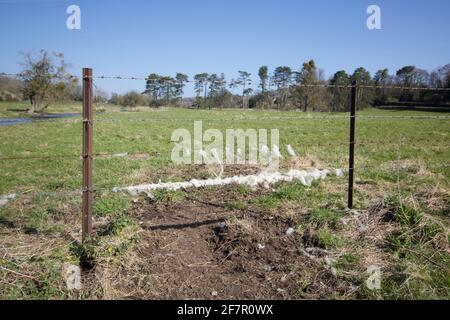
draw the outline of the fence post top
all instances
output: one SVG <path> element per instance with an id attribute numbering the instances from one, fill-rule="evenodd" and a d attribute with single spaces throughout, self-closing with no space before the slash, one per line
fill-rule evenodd
<path id="1" fill-rule="evenodd" d="M 82 69 L 83 73 L 83 76 L 92 76 L 92 68 L 84 68 Z"/>

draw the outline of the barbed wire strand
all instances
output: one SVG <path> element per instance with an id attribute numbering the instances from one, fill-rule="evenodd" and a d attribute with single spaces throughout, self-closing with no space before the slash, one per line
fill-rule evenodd
<path id="1" fill-rule="evenodd" d="M 30 160 L 43 159 L 48 160 L 60 158 L 69 158 L 73 159 L 82 160 L 83 159 L 82 155 L 60 155 L 54 154 L 56 155 L 34 156 L 19 156 L 21 155 L 16 156 L 0 157 L 0 161 L 15 160 Z M 96 157 L 100 159 L 107 157 L 118 158 L 123 158 L 132 156 L 136 156 L 149 157 L 156 152 L 147 152 L 127 152 L 105 153 L 95 153 L 92 155 L 95 159 Z"/>
<path id="2" fill-rule="evenodd" d="M 343 88 L 343 89 L 356 87 L 357 88 L 382 89 L 389 89 L 412 90 L 422 90 L 429 91 L 427 90 L 438 91 L 450 91 L 450 88 L 422 87 L 407 87 L 395 85 L 389 86 L 391 85 L 386 85 L 382 86 L 378 85 L 366 85 L 362 84 L 352 85 L 323 84 L 322 84 L 296 84 L 292 87 L 309 87 L 332 88 Z M 147 77 L 137 76 L 112 76 L 100 75 L 98 76 L 92 76 L 87 78 L 98 79 L 121 80 L 135 80 L 144 81 L 151 80 Z"/>
<path id="3" fill-rule="evenodd" d="M 413 86 L 408 87 L 395 85 L 373 85 L 357 84 L 356 86 L 352 85 L 321 84 L 297 84 L 292 87 L 308 87 L 331 88 L 340 88 L 344 89 L 357 87 L 355 88 L 381 89 L 410 90 L 433 91 L 450 91 L 450 88 L 432 87 L 411 87 Z M 84 76 L 83 78 L 99 79 L 120 80 L 131 80 L 146 81 L 150 79 L 148 77 L 136 76 L 114 76 L 100 75 L 98 76 Z M 9 76 L 20 77 L 24 75 L 20 73 L 11 73 L 1 72 L 0 76 Z M 82 77 L 72 75 L 68 75 L 69 78 L 80 78 Z"/>
<path id="4" fill-rule="evenodd" d="M 24 75 L 24 73 L 12 73 L 0 72 L 0 76 L 15 77 L 23 77 Z M 69 79 L 82 79 L 80 78 L 82 77 L 73 75 L 69 74 L 66 74 L 65 77 Z"/>

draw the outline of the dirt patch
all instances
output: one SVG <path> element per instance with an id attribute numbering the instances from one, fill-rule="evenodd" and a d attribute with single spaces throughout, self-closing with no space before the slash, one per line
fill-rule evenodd
<path id="1" fill-rule="evenodd" d="M 287 236 L 286 231 L 295 225 L 293 220 L 266 216 L 261 213 L 228 209 L 220 204 L 216 205 L 214 199 L 197 199 L 189 198 L 180 202 L 160 202 L 152 203 L 144 199 L 136 203 L 131 214 L 138 219 L 143 230 L 130 266 L 123 270 L 114 280 L 115 294 L 106 294 L 113 297 L 120 292 L 127 297 L 150 299 L 270 299 L 292 299 L 310 297 L 321 298 L 345 286 L 320 263 L 312 259 L 303 249 L 302 237 L 295 233 Z M 228 187 L 223 190 L 216 190 L 216 195 L 232 193 L 232 188 Z M 309 270 L 305 279 L 305 270 Z M 309 274 L 314 269 L 313 276 Z"/>
<path id="2" fill-rule="evenodd" d="M 249 284 L 249 290 L 247 295 L 240 298 L 290 299 L 303 298 L 313 295 L 317 298 L 324 297 L 340 286 L 340 281 L 317 260 L 305 252 L 303 245 L 303 237 L 295 233 L 287 235 L 287 230 L 292 227 L 290 221 L 284 221 L 279 218 L 273 218 L 257 216 L 252 213 L 240 218 L 236 217 L 216 227 L 211 241 L 216 259 L 222 265 L 224 270 L 244 286 Z M 304 270 L 314 270 L 315 278 L 304 278 Z"/>

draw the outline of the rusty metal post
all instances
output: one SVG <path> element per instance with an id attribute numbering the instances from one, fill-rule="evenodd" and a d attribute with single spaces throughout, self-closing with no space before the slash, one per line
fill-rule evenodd
<path id="1" fill-rule="evenodd" d="M 350 127 L 349 150 L 349 166 L 348 195 L 348 208 L 351 209 L 353 208 L 353 192 L 354 186 L 353 188 L 354 182 L 354 158 L 355 136 L 355 126 L 356 114 L 357 92 L 357 81 L 352 81 L 351 94 L 350 117 Z"/>
<path id="2" fill-rule="evenodd" d="M 93 194 L 92 185 L 93 137 L 93 88 L 92 69 L 88 68 L 83 68 L 83 110 L 82 114 L 83 120 L 83 148 L 82 152 L 83 162 L 83 173 L 82 204 L 82 237 L 83 241 L 92 234 L 92 210 Z"/>

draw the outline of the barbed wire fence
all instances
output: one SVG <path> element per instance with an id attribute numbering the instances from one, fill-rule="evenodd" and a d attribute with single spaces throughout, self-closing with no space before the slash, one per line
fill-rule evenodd
<path id="1" fill-rule="evenodd" d="M 354 173 L 356 168 L 354 161 L 354 150 L 356 146 L 367 146 L 383 148 L 408 142 L 408 147 L 422 148 L 424 144 L 432 148 L 446 148 L 450 145 L 443 145 L 434 139 L 423 139 L 405 140 L 403 136 L 400 142 L 377 140 L 357 140 L 355 136 L 356 119 L 367 120 L 450 120 L 450 116 L 442 115 L 356 115 L 358 91 L 362 89 L 397 90 L 438 91 L 450 91 L 450 88 L 414 87 L 408 87 L 393 85 L 360 85 L 354 82 L 350 85 L 315 84 L 298 84 L 297 87 L 308 87 L 351 89 L 350 115 L 318 115 L 296 116 L 247 117 L 241 116 L 226 118 L 145 118 L 139 119 L 133 118 L 117 119 L 101 118 L 95 121 L 96 123 L 161 122 L 185 122 L 192 121 L 221 122 L 272 121 L 276 120 L 287 121 L 311 121 L 315 120 L 350 121 L 349 142 L 322 142 L 301 144 L 302 147 L 349 147 L 348 166 L 347 170 L 349 178 L 348 193 L 348 208 L 353 208 L 353 187 Z M 35 196 L 44 195 L 58 196 L 82 195 L 83 218 L 82 227 L 83 240 L 92 233 L 92 205 L 94 192 L 110 191 L 110 188 L 98 187 L 92 187 L 92 161 L 113 158 L 120 158 L 138 156 L 142 159 L 147 159 L 156 153 L 149 150 L 142 150 L 120 153 L 106 152 L 92 153 L 93 142 L 92 138 L 94 121 L 93 114 L 95 80 L 107 79 L 112 80 L 128 80 L 147 81 L 148 77 L 120 76 L 93 76 L 92 69 L 83 68 L 83 77 L 69 75 L 68 78 L 82 80 L 83 86 L 83 111 L 81 119 L 48 119 L 38 120 L 34 123 L 43 124 L 51 123 L 60 125 L 70 123 L 83 123 L 83 152 L 79 154 L 16 155 L 0 156 L 0 162 L 11 161 L 27 161 L 62 159 L 83 160 L 83 188 L 67 191 L 48 192 L 34 191 L 19 192 L 15 195 L 31 195 Z M 402 164 L 391 163 L 387 165 L 382 164 L 375 166 L 378 171 L 397 171 L 402 168 Z M 450 163 L 429 164 L 429 168 L 450 168 Z M 15 77 L 21 77 L 21 73 L 7 73 L 1 72 L 0 76 Z M 364 165 L 356 167 L 361 170 L 374 169 L 373 165 Z M 332 132 L 328 130 L 317 130 L 321 132 Z"/>

